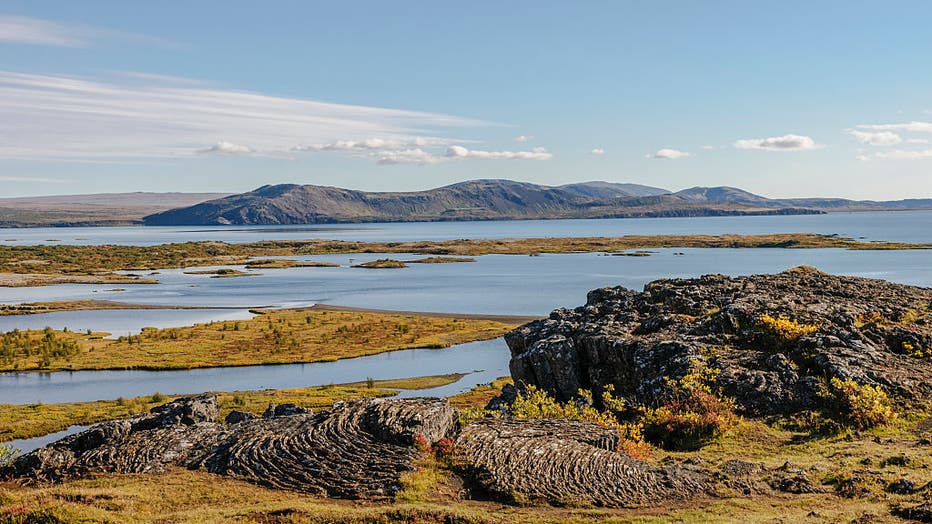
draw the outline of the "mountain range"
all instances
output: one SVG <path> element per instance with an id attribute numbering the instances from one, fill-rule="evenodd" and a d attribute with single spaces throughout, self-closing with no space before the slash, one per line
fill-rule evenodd
<path id="1" fill-rule="evenodd" d="M 416 221 L 592 218 L 612 218 L 795 214 L 816 214 L 831 211 L 853 211 L 911 209 L 932 209 L 932 198 L 879 202 L 826 198 L 770 199 L 732 187 L 697 187 L 675 192 L 650 186 L 604 182 L 589 182 L 550 186 L 506 180 L 472 180 L 429 190 L 413 192 L 369 192 L 325 186 L 285 184 L 263 186 L 255 190 L 148 215 L 143 220 L 146 225 L 251 225 Z"/>
<path id="2" fill-rule="evenodd" d="M 505 180 L 472 180 L 425 191 L 409 192 L 369 192 L 323 186 L 286 184 L 268 185 L 246 193 L 119 193 L 8 198 L 0 198 L 0 227 L 152 225 L 291 224 L 358 222 L 640 217 L 751 215 L 772 214 L 808 214 L 841 211 L 932 209 L 932 199 L 912 199 L 892 201 L 859 201 L 837 198 L 809 198 L 771 199 L 731 187 L 695 187 L 675 192 L 652 186 L 597 181 L 551 186 Z"/>

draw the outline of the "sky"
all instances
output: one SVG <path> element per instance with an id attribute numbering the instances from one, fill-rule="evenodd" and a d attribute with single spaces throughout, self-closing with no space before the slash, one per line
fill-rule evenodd
<path id="1" fill-rule="evenodd" d="M 237 1 L 161 2 L 6 0 L 0 6 L 0 197 L 130 191 L 239 192 L 274 183 L 320 184 L 376 191 L 426 189 L 475 178 L 503 178 L 552 185 L 591 180 L 638 183 L 676 190 L 694 186 L 735 186 L 769 197 L 833 196 L 862 199 L 932 198 L 932 46 L 932 2 L 802 1 L 524 1 Z"/>

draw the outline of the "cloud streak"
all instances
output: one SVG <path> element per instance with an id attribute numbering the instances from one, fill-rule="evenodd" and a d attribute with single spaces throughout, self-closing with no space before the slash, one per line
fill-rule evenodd
<path id="1" fill-rule="evenodd" d="M 441 136 L 453 128 L 461 129 L 491 124 L 450 115 L 364 106 L 346 105 L 189 85 L 139 82 L 145 78 L 106 81 L 77 77 L 29 74 L 0 71 L 0 154 L 0 159 L 18 159 L 112 161 L 190 157 L 206 152 L 281 156 L 293 151 L 371 151 L 447 145 L 459 141 Z"/>
<path id="2" fill-rule="evenodd" d="M 921 132 L 928 133 L 932 133 L 932 123 L 928 122 L 910 121 L 912 122 L 893 124 L 864 124 L 856 126 L 861 129 L 894 131 Z"/>
<path id="3" fill-rule="evenodd" d="M 900 150 L 896 150 L 875 152 L 871 154 L 863 154 L 856 157 L 858 160 L 865 161 L 876 159 L 911 160 L 927 160 L 932 159 L 932 149 L 920 150 Z"/>
<path id="4" fill-rule="evenodd" d="M 737 140 L 734 144 L 734 148 L 747 150 L 788 151 L 802 151 L 818 149 L 823 146 L 817 144 L 811 137 L 800 135 L 789 134 L 777 137 L 747 139 Z"/>
<path id="5" fill-rule="evenodd" d="M 0 42 L 21 44 L 68 47 L 85 47 L 90 45 L 91 31 L 86 28 L 68 25 L 52 21 L 28 17 L 7 15 L 0 15 Z"/>

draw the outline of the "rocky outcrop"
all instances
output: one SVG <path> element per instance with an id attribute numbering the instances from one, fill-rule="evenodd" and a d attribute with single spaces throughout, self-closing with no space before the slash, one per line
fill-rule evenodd
<path id="1" fill-rule="evenodd" d="M 684 499 L 712 489 L 711 477 L 701 470 L 687 466 L 653 466 L 616 451 L 619 441 L 617 431 L 586 422 L 567 420 L 528 420 L 486 419 L 466 425 L 456 442 L 456 449 L 476 483 L 496 498 L 521 502 L 540 500 L 558 504 L 616 507 L 634 506 L 665 500 Z"/>
<path id="2" fill-rule="evenodd" d="M 0 476 L 36 481 L 74 478 L 97 472 L 133 473 L 158 472 L 169 466 L 179 466 L 232 476 L 261 485 L 340 497 L 377 499 L 389 497 L 400 488 L 399 478 L 402 473 L 412 470 L 419 455 L 414 445 L 415 436 L 420 435 L 431 444 L 453 431 L 456 412 L 445 399 L 370 399 L 335 405 L 331 410 L 317 414 L 303 413 L 291 408 L 271 411 L 271 416 L 261 418 L 238 416 L 229 424 L 216 423 L 218 409 L 215 396 L 205 395 L 181 399 L 155 408 L 148 414 L 101 424 L 20 457 L 0 472 Z"/>
<path id="3" fill-rule="evenodd" d="M 677 380 L 703 365 L 717 370 L 716 384 L 736 401 L 741 412 L 752 415 L 786 414 L 819 407 L 821 381 L 830 377 L 881 387 L 900 404 L 932 398 L 932 290 L 869 279 L 829 275 L 803 266 L 779 274 L 736 277 L 709 275 L 694 279 L 670 279 L 651 282 L 640 292 L 618 287 L 590 291 L 585 307 L 555 310 L 548 319 L 533 322 L 505 335 L 512 354 L 510 369 L 515 381 L 540 387 L 560 400 L 572 399 L 580 388 L 593 390 L 597 396 L 609 384 L 632 404 L 651 405 L 668 392 L 668 377 Z M 791 321 L 781 327 L 773 328 L 774 319 Z"/>

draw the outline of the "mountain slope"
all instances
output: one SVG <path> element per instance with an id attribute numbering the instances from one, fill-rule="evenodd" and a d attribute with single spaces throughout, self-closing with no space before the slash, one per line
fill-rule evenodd
<path id="1" fill-rule="evenodd" d="M 562 185 L 557 188 L 582 196 L 597 198 L 638 197 L 651 196 L 656 196 L 670 193 L 670 191 L 660 188 L 637 184 L 623 183 L 615 183 L 600 181 L 591 181 L 589 182 L 577 183 Z"/>
<path id="2" fill-rule="evenodd" d="M 826 211 L 856 211 L 922 209 L 932 209 L 932 199 L 909 199 L 893 201 L 861 201 L 839 198 L 803 198 L 771 199 L 750 193 L 734 187 L 721 186 L 717 187 L 694 187 L 676 192 L 674 195 L 693 202 L 714 203 L 724 204 L 729 203 L 743 204 L 775 209 L 794 208 L 802 208 L 815 209 Z"/>
<path id="3" fill-rule="evenodd" d="M 579 184 L 570 189 L 503 180 L 473 180 L 425 191 L 411 192 L 367 192 L 322 186 L 287 184 L 261 187 L 250 192 L 205 202 L 188 207 L 161 212 L 145 217 L 146 225 L 270 224 L 296 224 L 350 222 L 581 218 L 736 215 L 734 214 L 812 213 L 817 211 L 789 209 L 769 209 L 765 207 L 731 203 L 693 202 L 668 193 L 645 196 L 593 197 L 580 193 L 617 194 L 623 190 L 599 183 L 588 189 Z M 631 190 L 654 192 L 665 190 L 640 186 Z"/>

